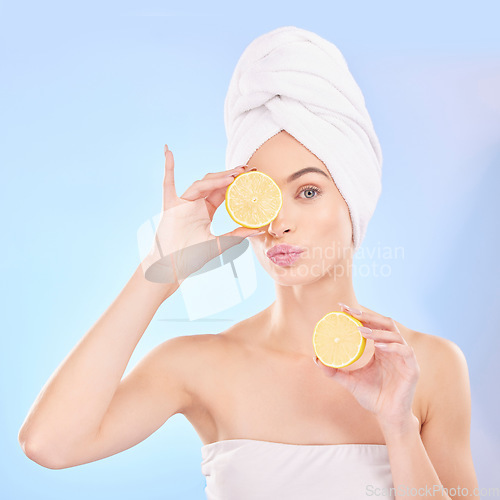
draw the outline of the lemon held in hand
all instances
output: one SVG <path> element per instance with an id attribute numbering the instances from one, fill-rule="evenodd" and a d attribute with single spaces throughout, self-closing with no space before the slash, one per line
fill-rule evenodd
<path id="1" fill-rule="evenodd" d="M 225 196 L 225 205 L 228 213 L 234 221 L 242 226 L 249 228 L 258 228 L 266 225 L 272 222 L 277 216 L 282 204 L 282 197 L 281 190 L 271 177 L 259 171 L 253 171 L 239 174 L 232 183 L 228 186 Z"/>
<path id="2" fill-rule="evenodd" d="M 336 368 L 343 368 L 357 361 L 362 355 L 364 351 L 366 343 L 366 339 L 362 336 L 357 327 L 363 326 L 361 322 L 355 318 L 343 312 L 330 312 L 318 321 L 315 327 L 313 337 L 313 344 L 315 353 L 318 358 L 324 365 Z"/>

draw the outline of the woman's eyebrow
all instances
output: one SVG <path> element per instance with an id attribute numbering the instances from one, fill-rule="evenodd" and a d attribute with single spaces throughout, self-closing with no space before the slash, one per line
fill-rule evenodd
<path id="1" fill-rule="evenodd" d="M 325 177 L 329 178 L 327 174 L 325 172 L 318 168 L 314 167 L 307 167 L 305 168 L 300 170 L 289 176 L 286 182 L 287 183 L 289 183 L 295 180 L 305 174 L 311 172 L 315 172 L 325 176 Z"/>

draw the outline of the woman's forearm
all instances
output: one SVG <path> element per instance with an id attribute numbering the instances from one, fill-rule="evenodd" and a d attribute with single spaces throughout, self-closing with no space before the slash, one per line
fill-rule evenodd
<path id="1" fill-rule="evenodd" d="M 424 498 L 437 493 L 432 488 L 441 488 L 442 485 L 434 468 L 427 455 L 419 434 L 419 423 L 415 416 L 411 418 L 403 429 L 394 429 L 388 428 L 384 430 L 390 462 L 393 484 L 395 491 L 395 499 L 398 500 L 404 496 L 412 496 L 416 498 Z M 449 496 L 439 491 L 440 498 L 450 500 Z"/>
<path id="2" fill-rule="evenodd" d="M 135 348 L 160 305 L 177 290 L 178 284 L 160 284 L 146 281 L 142 264 L 136 270 L 123 289 L 100 318 L 81 339 L 47 381 L 34 402 L 19 432 L 19 440 L 25 451 L 28 448 L 39 454 L 48 453 L 61 453 L 76 446 L 95 435 L 118 387 L 127 365 Z"/>
<path id="3" fill-rule="evenodd" d="M 387 445 L 396 500 L 410 497 L 415 498 L 421 498 L 438 497 L 443 500 L 451 500 L 434 467 L 427 453 L 420 436 L 418 419 L 414 416 L 408 419 L 408 423 L 400 428 L 392 428 L 388 425 L 383 431 Z M 472 494 L 472 488 L 461 488 L 469 493 L 462 494 L 468 498 L 480 498 Z M 460 485 L 452 485 L 455 492 Z"/>

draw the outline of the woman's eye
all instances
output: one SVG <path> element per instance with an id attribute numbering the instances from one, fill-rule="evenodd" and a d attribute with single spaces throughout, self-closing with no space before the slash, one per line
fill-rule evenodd
<path id="1" fill-rule="evenodd" d="M 319 196 L 320 191 L 317 187 L 313 186 L 306 186 L 301 189 L 301 190 L 299 194 L 305 193 L 305 199 L 312 199 Z M 316 195 L 313 194 L 316 193 Z"/>

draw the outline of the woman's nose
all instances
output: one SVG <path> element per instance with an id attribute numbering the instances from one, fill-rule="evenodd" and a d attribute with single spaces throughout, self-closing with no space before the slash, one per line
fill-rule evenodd
<path id="1" fill-rule="evenodd" d="M 283 202 L 282 206 L 277 215 L 275 219 L 270 223 L 269 228 L 269 232 L 278 237 L 282 234 L 291 231 L 291 222 L 288 216 L 287 209 L 284 202 Z"/>

